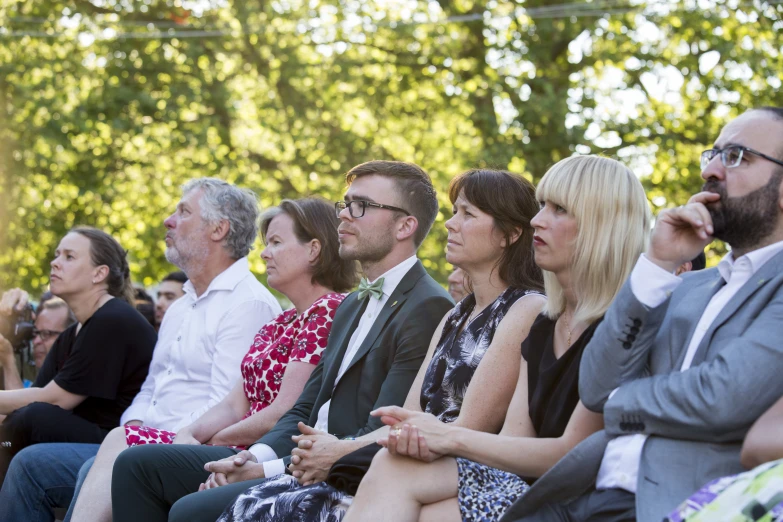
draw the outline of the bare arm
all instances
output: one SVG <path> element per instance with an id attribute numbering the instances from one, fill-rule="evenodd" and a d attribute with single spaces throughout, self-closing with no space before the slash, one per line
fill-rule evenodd
<path id="1" fill-rule="evenodd" d="M 212 436 L 210 443 L 220 445 L 251 445 L 275 426 L 278 420 L 293 406 L 300 395 L 315 366 L 316 365 L 297 361 L 289 363 L 284 374 L 279 393 L 271 404 L 262 410 L 247 418 L 234 423 L 225 427 Z M 239 387 L 246 405 L 242 414 L 243 416 L 249 407 L 240 383 Z"/>
<path id="2" fill-rule="evenodd" d="M 176 435 L 180 440 L 192 437 L 201 443 L 205 443 L 223 429 L 235 423 L 240 421 L 249 408 L 249 402 L 244 393 L 242 381 L 236 383 L 228 395 L 191 424 L 182 428 Z"/>
<path id="3" fill-rule="evenodd" d="M 72 410 L 87 398 L 86 396 L 73 394 L 64 390 L 53 381 L 42 388 L 30 388 L 6 391 L 0 391 L 0 414 L 7 415 L 16 410 L 35 402 L 43 402 L 51 404 L 67 410 Z"/>
<path id="4" fill-rule="evenodd" d="M 781 398 L 755 422 L 746 436 L 742 449 L 741 462 L 744 467 L 750 469 L 767 462 L 783 458 L 783 398 Z"/>
<path id="5" fill-rule="evenodd" d="M 517 437 L 506 435 L 497 435 L 454 427 L 449 428 L 455 431 L 449 438 L 451 444 L 448 453 L 452 455 L 462 457 L 516 474 L 531 477 L 539 477 L 547 471 L 575 446 L 590 435 L 603 427 L 603 420 L 601 415 L 588 411 L 580 401 L 573 413 L 563 435 L 558 438 Z"/>
<path id="6" fill-rule="evenodd" d="M 12 345 L 4 336 L 0 335 L 0 363 L 3 368 L 4 390 L 18 390 L 24 387 L 21 378 L 19 370 L 17 366 Z"/>
<path id="7" fill-rule="evenodd" d="M 511 307 L 498 326 L 491 344 L 478 366 L 465 394 L 459 416 L 453 425 L 495 434 L 503 426 L 515 392 L 515 384 L 520 382 L 521 354 L 521 342 L 526 339 L 533 323 L 541 311 L 546 301 L 544 297 L 536 295 L 530 295 L 522 298 Z M 524 381 L 527 390 L 527 380 L 525 372 Z"/>
<path id="8" fill-rule="evenodd" d="M 404 408 L 411 411 L 418 412 L 422 412 L 420 398 L 423 381 L 428 367 L 433 357 L 436 348 L 442 334 L 442 331 L 450 313 L 446 313 L 441 320 L 432 337 L 429 345 L 427 354 L 415 378 L 404 403 Z M 381 428 L 357 438 L 358 441 L 362 441 L 368 444 L 372 443 L 381 438 L 388 436 L 389 426 L 382 426 Z"/>

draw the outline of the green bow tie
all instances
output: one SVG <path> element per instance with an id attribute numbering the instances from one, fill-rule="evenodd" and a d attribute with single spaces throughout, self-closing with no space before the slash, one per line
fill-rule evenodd
<path id="1" fill-rule="evenodd" d="M 361 278 L 358 288 L 358 299 L 361 300 L 365 298 L 369 295 L 379 300 L 380 300 L 383 294 L 383 286 L 384 278 L 377 279 L 374 283 L 370 284 L 366 278 Z"/>

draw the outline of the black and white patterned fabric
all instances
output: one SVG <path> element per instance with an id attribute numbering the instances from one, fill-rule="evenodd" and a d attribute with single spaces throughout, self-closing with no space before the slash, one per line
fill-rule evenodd
<path id="1" fill-rule="evenodd" d="M 500 519 L 507 509 L 529 489 L 529 485 L 522 479 L 516 475 L 462 458 L 457 458 L 458 470 L 458 502 L 463 522 L 495 522 Z"/>
<path id="2" fill-rule="evenodd" d="M 266 480 L 262 483 L 250 488 L 241 494 L 223 513 L 217 522 L 269 522 L 276 521 L 299 522 L 339 522 L 344 516 L 353 498 L 323 483 L 301 488 L 294 476 L 282 474 Z"/>

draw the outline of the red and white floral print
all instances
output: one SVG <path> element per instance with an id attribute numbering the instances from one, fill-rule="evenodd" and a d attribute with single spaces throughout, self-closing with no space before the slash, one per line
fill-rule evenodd
<path id="1" fill-rule="evenodd" d="M 320 360 L 323 351 L 327 344 L 328 337 L 336 310 L 344 298 L 345 294 L 331 293 L 319 298 L 302 314 L 298 316 L 293 308 L 284 312 L 272 321 L 263 326 L 256 335 L 250 349 L 240 364 L 245 394 L 250 403 L 250 408 L 243 418 L 247 418 L 269 406 L 277 396 L 288 363 L 295 361 L 316 365 Z M 171 444 L 176 433 L 143 426 L 125 426 L 126 440 L 128 446 L 147 444 Z"/>

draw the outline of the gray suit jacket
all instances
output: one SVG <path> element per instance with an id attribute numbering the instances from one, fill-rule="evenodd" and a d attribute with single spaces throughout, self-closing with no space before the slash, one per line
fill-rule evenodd
<path id="1" fill-rule="evenodd" d="M 738 454 L 744 437 L 753 422 L 783 394 L 783 253 L 779 253 L 761 267 L 724 307 L 703 336 L 689 370 L 680 372 L 690 339 L 707 304 L 724 283 L 716 268 L 688 274 L 666 302 L 650 310 L 635 298 L 627 281 L 614 301 L 583 354 L 580 370 L 580 398 L 589 409 L 604 413 L 605 429 L 582 442 L 534 484 L 530 491 L 508 511 L 503 521 L 516 520 L 548 503 L 563 502 L 593 488 L 607 442 L 615 437 L 637 433 L 649 435 L 642 452 L 637 485 L 637 521 L 660 522 L 670 511 L 708 481 L 742 471 Z"/>

